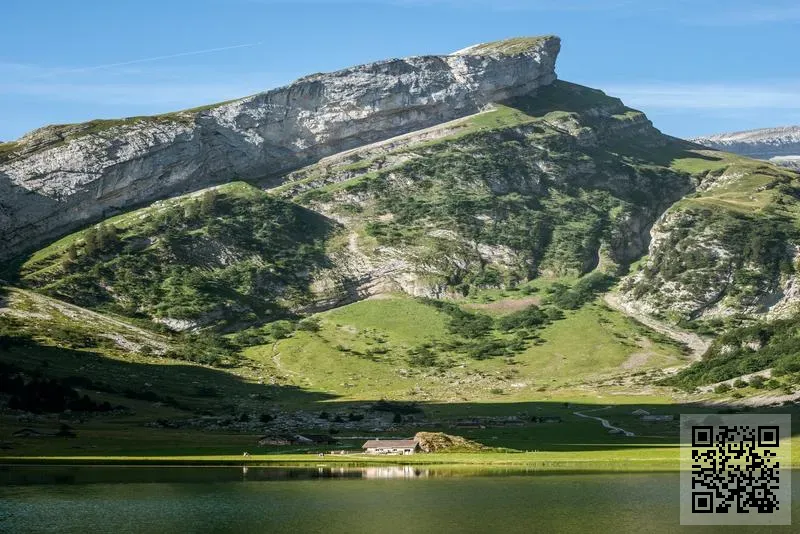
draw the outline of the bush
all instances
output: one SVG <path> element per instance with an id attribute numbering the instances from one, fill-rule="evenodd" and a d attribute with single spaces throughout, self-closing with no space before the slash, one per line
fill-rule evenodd
<path id="1" fill-rule="evenodd" d="M 749 382 L 751 386 L 757 389 L 763 389 L 765 386 L 766 381 L 764 377 L 760 375 L 756 375 L 751 378 Z"/>
<path id="2" fill-rule="evenodd" d="M 409 356 L 408 360 L 410 365 L 420 367 L 436 367 L 439 363 L 438 356 L 429 348 L 424 346 L 409 351 Z"/>
<path id="3" fill-rule="evenodd" d="M 714 390 L 714 392 L 720 394 L 729 392 L 731 390 L 731 386 L 727 383 L 724 383 L 717 385 Z"/>
<path id="4" fill-rule="evenodd" d="M 383 400 L 379 400 L 378 402 L 374 403 L 371 409 L 374 411 L 388 412 L 404 414 L 409 414 L 420 413 L 424 410 L 414 403 L 407 403 Z"/>
<path id="5" fill-rule="evenodd" d="M 293 324 L 290 321 L 282 320 L 271 323 L 265 328 L 272 337 L 277 340 L 287 338 L 291 335 L 295 328 Z"/>
<path id="6" fill-rule="evenodd" d="M 535 305 L 531 305 L 526 309 L 503 316 L 498 321 L 499 329 L 505 331 L 510 331 L 525 328 L 535 328 L 547 322 L 548 318 L 546 314 Z"/>
<path id="7" fill-rule="evenodd" d="M 773 379 L 769 379 L 765 384 L 765 388 L 772 390 L 777 389 L 781 387 L 781 383 L 777 380 Z"/>
<path id="8" fill-rule="evenodd" d="M 736 388 L 745 388 L 749 386 L 748 382 L 745 381 L 741 379 L 736 379 L 738 380 L 734 381 L 733 386 Z"/>
<path id="9" fill-rule="evenodd" d="M 318 332 L 321 328 L 320 319 L 316 317 L 310 317 L 300 321 L 297 325 L 297 330 L 301 331 L 312 332 Z"/>

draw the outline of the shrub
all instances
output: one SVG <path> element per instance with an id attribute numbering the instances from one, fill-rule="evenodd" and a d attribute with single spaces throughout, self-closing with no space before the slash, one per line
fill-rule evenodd
<path id="1" fill-rule="evenodd" d="M 714 392 L 720 394 L 729 392 L 731 390 L 731 386 L 727 383 L 724 383 L 717 385 L 714 390 Z"/>
<path id="2" fill-rule="evenodd" d="M 763 389 L 765 386 L 766 381 L 764 377 L 760 375 L 756 375 L 751 378 L 749 382 L 750 386 L 751 386 L 757 389 Z"/>
<path id="3" fill-rule="evenodd" d="M 321 328 L 320 319 L 316 317 L 310 317 L 300 321 L 297 325 L 297 330 L 311 332 L 318 332 Z"/>
<path id="4" fill-rule="evenodd" d="M 429 347 L 421 347 L 409 351 L 409 356 L 408 360 L 410 365 L 420 367 L 434 367 L 438 365 L 439 361 L 438 357 Z"/>
<path id="5" fill-rule="evenodd" d="M 499 328 L 504 331 L 510 331 L 523 328 L 533 328 L 541 325 L 547 322 L 548 319 L 547 314 L 534 305 L 532 305 L 523 310 L 509 314 L 500 318 L 498 322 Z"/>

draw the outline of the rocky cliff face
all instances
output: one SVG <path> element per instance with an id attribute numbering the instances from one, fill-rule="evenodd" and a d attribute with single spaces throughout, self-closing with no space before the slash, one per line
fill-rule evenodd
<path id="1" fill-rule="evenodd" d="M 143 202 L 237 178 L 277 177 L 290 170 L 332 154 L 475 113 L 488 104 L 534 91 L 556 80 L 554 68 L 561 41 L 556 37 L 541 37 L 480 45 L 446 56 L 430 56 L 391 60 L 305 77 L 288 86 L 209 108 L 157 116 L 41 128 L 12 143 L 0 144 L 0 260 L 84 224 Z"/>
<path id="2" fill-rule="evenodd" d="M 786 126 L 788 127 L 768 128 L 700 137 L 693 140 L 698 143 L 715 149 L 727 151 L 759 159 L 769 160 L 773 163 L 791 168 L 800 169 L 800 126 Z"/>
<path id="3" fill-rule="evenodd" d="M 622 284 L 622 293 L 628 307 L 678 322 L 699 320 L 715 323 L 732 318 L 782 317 L 798 312 L 798 251 L 800 236 L 795 222 L 800 206 L 797 201 L 800 190 L 797 173 L 770 164 L 716 151 L 696 151 L 703 159 L 682 167 L 695 170 L 710 163 L 715 169 L 692 173 L 698 184 L 695 192 L 673 205 L 653 226 L 647 259 Z"/>

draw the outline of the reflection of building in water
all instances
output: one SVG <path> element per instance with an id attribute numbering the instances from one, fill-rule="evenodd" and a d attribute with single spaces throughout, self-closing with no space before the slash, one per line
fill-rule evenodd
<path id="1" fill-rule="evenodd" d="M 430 471 L 417 468 L 413 466 L 384 466 L 380 467 L 372 467 L 363 469 L 362 474 L 364 479 L 385 479 L 408 478 L 419 478 L 428 477 Z"/>

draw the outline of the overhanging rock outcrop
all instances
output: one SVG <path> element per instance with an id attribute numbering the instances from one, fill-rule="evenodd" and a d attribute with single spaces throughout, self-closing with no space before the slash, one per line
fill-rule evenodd
<path id="1" fill-rule="evenodd" d="M 446 56 L 426 56 L 388 60 L 331 73 L 310 75 L 287 86 L 219 105 L 165 115 L 45 127 L 28 134 L 15 142 L 0 144 L 0 259 L 5 259 L 84 224 L 138 204 L 233 179 L 249 179 L 275 176 L 335 153 L 475 113 L 490 103 L 531 92 L 556 80 L 555 63 L 561 42 L 555 36 L 516 39 L 477 45 Z"/>

